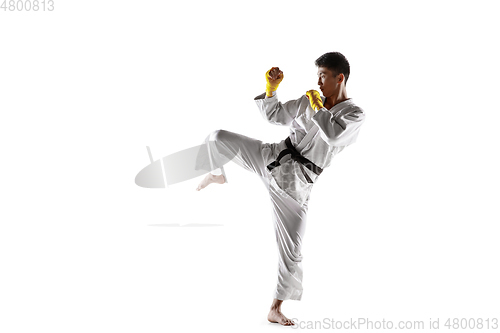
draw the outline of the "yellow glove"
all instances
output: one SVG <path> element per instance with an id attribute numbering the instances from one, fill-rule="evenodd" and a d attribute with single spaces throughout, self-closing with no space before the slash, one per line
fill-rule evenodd
<path id="1" fill-rule="evenodd" d="M 314 90 L 310 90 L 306 92 L 306 95 L 309 100 L 311 106 L 314 111 L 316 111 L 324 107 L 323 106 L 322 100 L 318 91 Z"/>
<path id="2" fill-rule="evenodd" d="M 265 75 L 267 84 L 266 85 L 266 95 L 271 98 L 273 90 L 274 91 L 276 91 L 280 83 L 283 79 L 284 75 L 282 71 L 280 71 L 278 67 L 272 67 L 271 69 L 267 71 Z"/>

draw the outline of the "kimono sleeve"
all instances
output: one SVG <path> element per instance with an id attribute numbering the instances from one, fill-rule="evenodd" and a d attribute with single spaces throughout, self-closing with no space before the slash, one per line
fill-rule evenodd
<path id="1" fill-rule="evenodd" d="M 274 91 L 272 97 L 265 98 L 266 94 L 264 93 L 254 98 L 255 101 L 260 110 L 262 117 L 271 123 L 278 125 L 289 126 L 298 114 L 304 99 L 305 95 L 298 99 L 289 101 L 283 104 L 279 102 L 277 96 Z"/>
<path id="2" fill-rule="evenodd" d="M 324 141 L 328 143 L 331 146 L 347 146 L 355 142 L 361 126 L 365 119 L 365 114 L 362 108 L 356 107 L 346 112 L 341 112 L 335 115 L 324 108 L 317 111 L 317 112 L 311 119 L 319 128 L 320 134 Z"/>

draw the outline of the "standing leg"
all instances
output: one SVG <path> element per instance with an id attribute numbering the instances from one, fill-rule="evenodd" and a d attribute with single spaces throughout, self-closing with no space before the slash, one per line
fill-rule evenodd
<path id="1" fill-rule="evenodd" d="M 278 322 L 284 325 L 292 325 L 294 324 L 281 313 L 281 302 L 288 299 L 295 300 L 300 300 L 303 292 L 302 283 L 303 276 L 301 247 L 305 232 L 307 213 L 307 206 L 301 206 L 292 198 L 282 191 L 276 190 L 274 186 L 270 184 L 269 191 L 272 203 L 274 225 L 275 229 L 279 255 L 278 276 L 277 284 L 274 297 L 274 301 L 267 319 L 272 322 Z"/>
<path id="2" fill-rule="evenodd" d="M 206 139 L 207 148 L 206 155 L 201 154 L 197 164 L 197 169 L 203 168 L 207 171 L 212 171 L 216 168 L 220 168 L 226 163 L 231 160 L 249 171 L 258 174 L 268 189 L 271 197 L 275 230 L 279 253 L 278 281 L 274 299 L 268 317 L 269 321 L 288 326 L 295 324 L 281 313 L 281 305 L 284 300 L 289 299 L 300 300 L 302 293 L 302 268 L 300 263 L 302 259 L 300 250 L 305 228 L 307 206 L 301 206 L 292 198 L 284 193 L 279 193 L 269 182 L 269 175 L 266 165 L 277 157 L 277 153 L 273 147 L 263 154 L 263 149 L 269 148 L 260 141 L 228 131 L 220 130 L 212 133 Z M 210 172 L 199 187 L 203 188 L 218 179 L 221 183 L 225 182 L 224 174 L 216 175 Z"/>
<path id="3" fill-rule="evenodd" d="M 279 253 L 278 285 L 274 297 L 279 300 L 293 299 L 300 300 L 302 293 L 302 268 L 301 264 L 302 256 L 300 251 L 305 230 L 307 210 L 307 205 L 301 205 L 294 199 L 282 191 L 269 184 L 268 179 L 269 175 L 266 169 L 268 161 L 264 161 L 262 153 L 263 146 L 262 142 L 233 132 L 218 130 L 209 135 L 206 140 L 210 158 L 203 158 L 204 164 L 210 164 L 210 168 L 219 167 L 231 160 L 246 169 L 259 175 L 266 184 L 270 194 L 273 212 L 273 217 Z"/>
<path id="4" fill-rule="evenodd" d="M 278 192 L 273 186 L 269 186 L 269 189 L 272 203 L 274 223 L 279 254 L 278 282 L 275 294 L 275 298 L 282 300 L 290 299 L 295 300 L 300 300 L 302 295 L 302 282 L 303 272 L 301 263 L 302 259 L 301 248 L 305 232 L 307 213 L 307 208 L 298 204 L 294 199 L 281 191 Z"/>

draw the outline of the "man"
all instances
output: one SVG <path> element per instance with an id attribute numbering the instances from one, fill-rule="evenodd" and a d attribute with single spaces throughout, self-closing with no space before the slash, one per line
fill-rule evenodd
<path id="1" fill-rule="evenodd" d="M 302 296 L 302 262 L 301 248 L 305 230 L 309 196 L 313 184 L 324 169 L 330 165 L 333 156 L 355 141 L 365 117 L 364 111 L 347 97 L 346 86 L 350 71 L 349 63 L 343 55 L 337 52 L 330 52 L 319 57 L 315 63 L 318 68 L 318 85 L 324 97 L 314 90 L 310 90 L 297 100 L 292 100 L 283 104 L 277 100 L 276 90 L 285 76 L 278 67 L 271 68 L 266 74 L 266 93 L 259 95 L 255 99 L 263 117 L 271 123 L 290 127 L 290 136 L 279 143 L 267 143 L 234 133 L 222 130 L 211 133 L 205 141 L 207 148 L 205 153 L 200 153 L 197 163 L 197 169 L 204 168 L 211 171 L 198 186 L 198 191 L 213 183 L 227 183 L 223 165 L 231 160 L 248 170 L 258 174 L 269 192 L 273 209 L 273 217 L 279 253 L 278 279 L 273 301 L 268 317 L 269 321 L 288 326 L 295 324 L 281 313 L 281 303 L 286 299 L 300 300 Z"/>

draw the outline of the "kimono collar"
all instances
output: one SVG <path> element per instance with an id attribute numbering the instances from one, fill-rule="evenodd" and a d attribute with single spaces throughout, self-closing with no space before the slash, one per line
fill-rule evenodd
<path id="1" fill-rule="evenodd" d="M 348 99 L 339 103 L 335 105 L 331 108 L 328 110 L 333 113 L 334 113 L 345 107 L 345 106 L 349 104 L 353 104 L 352 99 L 353 98 L 348 98 Z M 323 104 L 325 103 L 326 99 L 326 97 L 322 96 L 321 97 Z"/>

